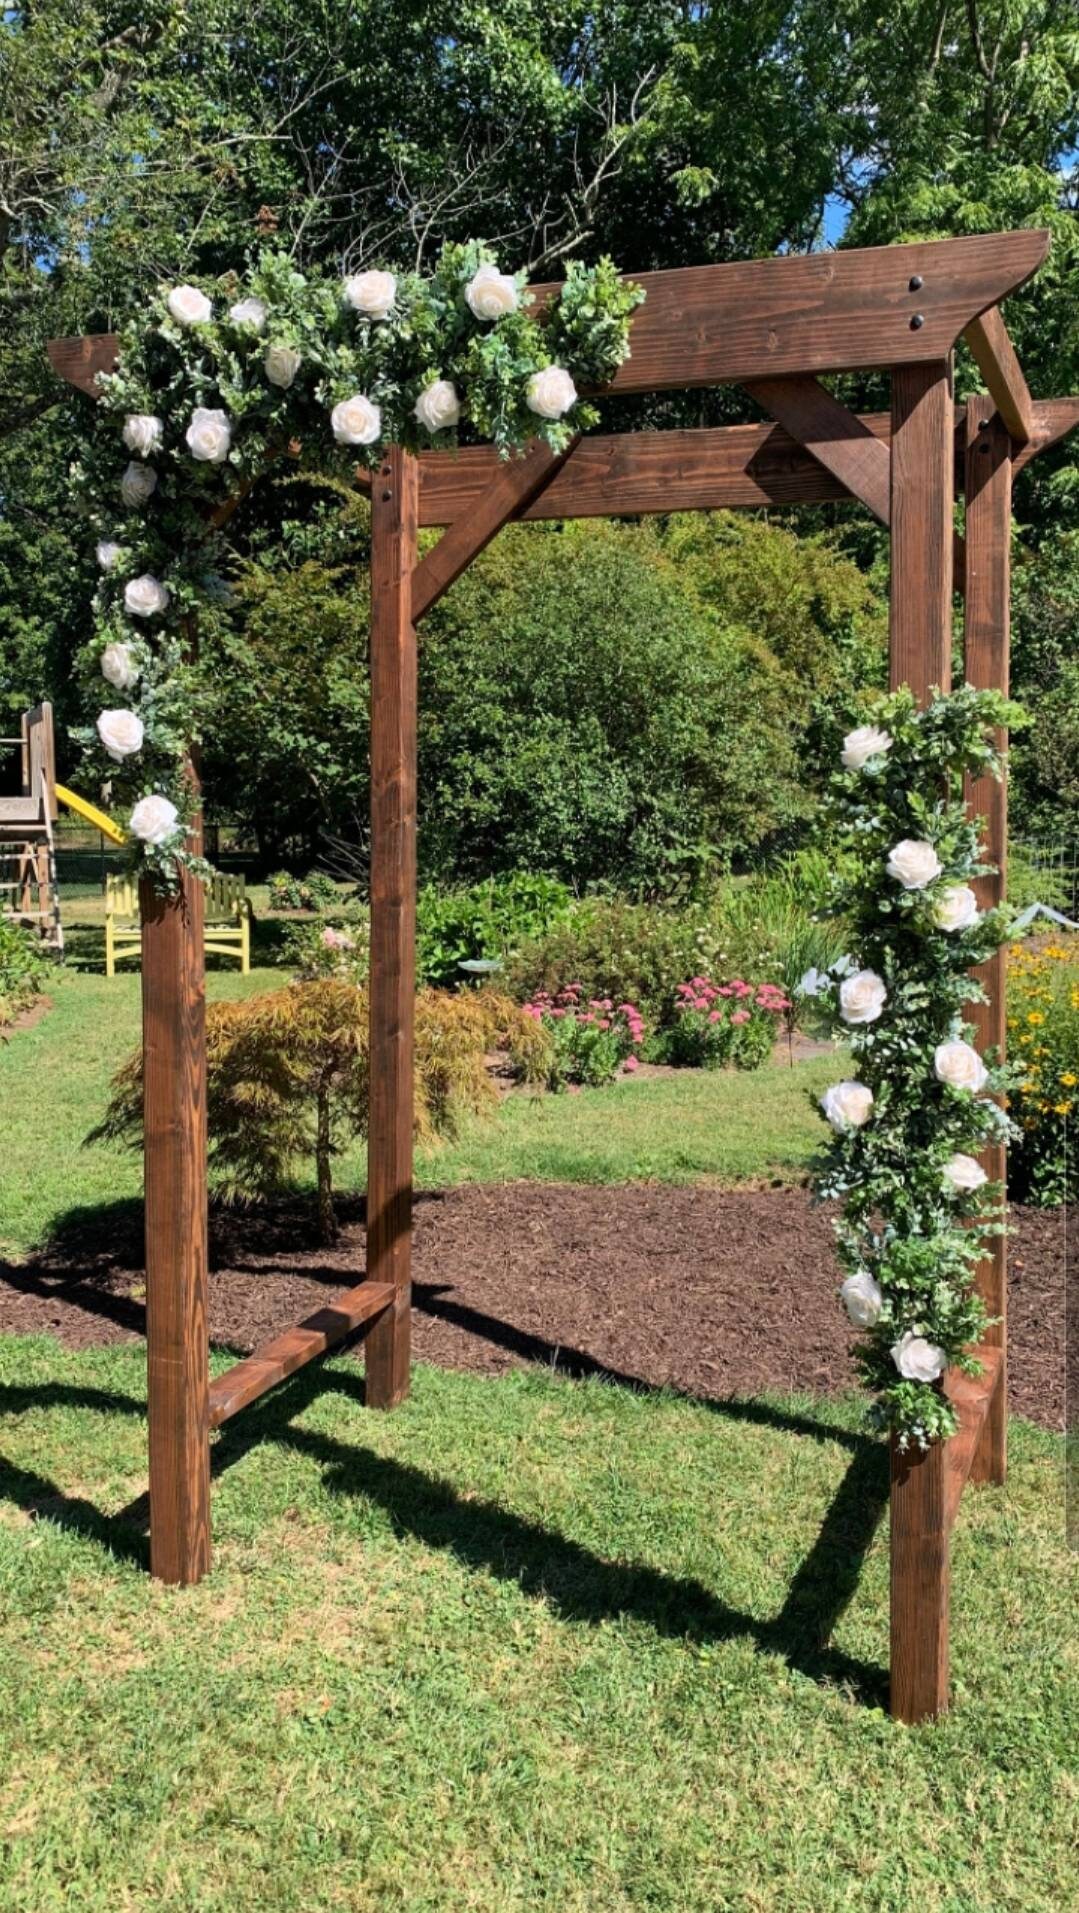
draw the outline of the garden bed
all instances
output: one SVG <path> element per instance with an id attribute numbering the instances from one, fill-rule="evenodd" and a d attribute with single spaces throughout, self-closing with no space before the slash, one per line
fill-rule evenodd
<path id="1" fill-rule="evenodd" d="M 421 1193 L 416 1200 L 414 1352 L 419 1360 L 492 1375 L 531 1362 L 578 1374 L 596 1371 L 713 1398 L 772 1389 L 831 1392 L 853 1385 L 849 1332 L 834 1292 L 838 1278 L 829 1221 L 799 1189 L 724 1191 L 643 1184 L 615 1187 L 516 1183 Z M 216 1214 L 212 1226 L 211 1332 L 215 1347 L 241 1353 L 310 1312 L 357 1278 L 363 1255 L 362 1207 L 344 1204 L 346 1226 L 335 1250 L 312 1247 L 313 1219 L 309 1201 L 246 1214 Z M 76 1240 L 0 1269 L 0 1333 L 52 1333 L 71 1347 L 138 1339 L 144 1327 L 141 1217 L 136 1204 L 103 1211 L 96 1239 L 83 1211 Z M 1051 1429 L 1064 1427 L 1064 1222 L 1061 1210 L 1015 1209 L 1011 1257 L 1011 1397 L 1014 1410 Z"/>

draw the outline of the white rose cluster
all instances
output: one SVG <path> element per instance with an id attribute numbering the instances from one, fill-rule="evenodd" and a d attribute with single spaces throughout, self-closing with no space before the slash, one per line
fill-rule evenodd
<path id="1" fill-rule="evenodd" d="M 415 418 L 432 434 L 455 426 L 461 418 L 461 405 L 454 383 L 445 379 L 439 379 L 427 386 L 419 396 L 414 409 Z"/>
<path id="2" fill-rule="evenodd" d="M 395 305 L 397 286 L 396 278 L 392 273 L 378 270 L 369 270 L 346 279 L 344 290 L 345 302 L 357 312 L 373 319 L 384 320 L 389 317 Z"/>
<path id="3" fill-rule="evenodd" d="M 526 404 L 536 415 L 548 420 L 558 420 L 576 404 L 578 394 L 572 378 L 568 371 L 556 364 L 534 372 L 528 380 L 526 390 Z"/>
<path id="4" fill-rule="evenodd" d="M 835 1130 L 840 1133 L 863 1126 L 870 1118 L 874 1104 L 873 1093 L 869 1087 L 855 1080 L 844 1080 L 829 1087 L 821 1099 L 821 1104 L 825 1117 Z"/>
<path id="5" fill-rule="evenodd" d="M 493 265 L 484 265 L 477 270 L 465 289 L 465 299 L 474 316 L 481 321 L 493 322 L 516 310 L 519 303 L 518 288 L 514 277 L 502 273 Z"/>
<path id="6" fill-rule="evenodd" d="M 166 304 L 170 315 L 177 324 L 185 328 L 209 322 L 212 318 L 212 303 L 200 289 L 190 285 L 182 285 L 172 289 L 168 294 Z"/>
<path id="7" fill-rule="evenodd" d="M 893 1346 L 891 1352 L 897 1369 L 904 1379 L 925 1383 L 933 1383 L 942 1375 L 946 1364 L 946 1358 L 943 1350 L 923 1336 L 908 1329 Z"/>
<path id="8" fill-rule="evenodd" d="M 888 994 L 883 979 L 873 971 L 867 969 L 857 971 L 845 977 L 839 988 L 839 1007 L 842 1018 L 849 1025 L 866 1025 L 880 1019 Z"/>
<path id="9" fill-rule="evenodd" d="M 845 736 L 841 753 L 841 761 L 845 769 L 854 771 L 861 770 L 872 760 L 882 757 L 892 748 L 893 740 L 887 732 L 873 725 L 867 725 L 856 728 Z"/>
<path id="10" fill-rule="evenodd" d="M 167 587 L 148 573 L 127 582 L 124 592 L 124 604 L 129 614 L 146 619 L 163 613 L 168 607 L 170 595 Z"/>
<path id="11" fill-rule="evenodd" d="M 988 1070 L 977 1050 L 964 1040 L 954 1039 L 938 1045 L 934 1052 L 934 1068 L 937 1079 L 949 1087 L 978 1094 L 988 1082 Z"/>
<path id="12" fill-rule="evenodd" d="M 331 425 L 335 439 L 339 444 L 367 446 L 378 441 L 381 431 L 381 412 L 379 407 L 363 394 L 355 394 L 335 405 L 331 414 Z"/>
<path id="13" fill-rule="evenodd" d="M 176 806 L 161 794 L 151 794 L 140 799 L 133 808 L 129 820 L 129 828 L 135 838 L 151 847 L 159 847 L 168 842 L 176 832 L 179 824 L 179 816 Z"/>
<path id="14" fill-rule="evenodd" d="M 193 413 L 185 434 L 185 440 L 193 457 L 199 461 L 214 464 L 221 464 L 227 459 L 231 445 L 231 425 L 225 412 L 217 408 L 196 407 Z"/>
<path id="15" fill-rule="evenodd" d="M 120 708 L 103 710 L 98 717 L 96 726 L 101 743 L 109 756 L 118 763 L 141 750 L 144 738 L 144 728 L 141 720 L 134 712 Z"/>
<path id="16" fill-rule="evenodd" d="M 924 889 L 941 875 L 942 865 L 932 844 L 923 840 L 904 839 L 897 843 L 891 851 L 886 865 L 887 873 L 909 891 Z"/>

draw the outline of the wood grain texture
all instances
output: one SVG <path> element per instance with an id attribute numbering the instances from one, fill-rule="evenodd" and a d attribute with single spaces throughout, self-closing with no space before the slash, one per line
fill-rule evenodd
<path id="1" fill-rule="evenodd" d="M 995 411 L 986 420 L 986 399 L 974 397 L 968 404 L 966 449 L 967 593 L 963 666 L 967 680 L 977 687 L 1008 691 L 1010 671 L 1010 574 L 1012 442 L 1007 422 Z M 1007 1417 L 1006 1360 L 1007 1238 L 997 1237 L 978 1269 L 978 1287 L 991 1314 L 1001 1320 L 985 1333 L 988 1344 L 1001 1352 L 1001 1376 L 971 1469 L 971 1480 L 1003 1482 L 1006 1471 Z M 990 778 L 967 781 L 967 800 L 972 813 L 985 819 L 984 841 L 987 861 L 999 866 L 999 874 L 980 878 L 975 885 L 981 907 L 989 909 L 1004 899 L 1006 878 L 1007 830 L 1007 785 Z M 976 971 L 990 1000 L 970 1006 L 978 1048 L 998 1047 L 1003 1055 L 1006 1041 L 1006 954 L 1003 948 Z M 1006 1151 L 1001 1144 L 982 1151 L 980 1162 L 994 1181 L 1006 1181 Z M 1007 737 L 1002 731 L 997 742 L 1006 749 Z"/>
<path id="2" fill-rule="evenodd" d="M 890 447 L 813 377 L 753 380 L 746 383 L 746 391 L 852 495 L 886 525 L 890 519 Z"/>
<path id="3" fill-rule="evenodd" d="M 850 497 L 849 489 L 778 425 L 752 425 L 585 436 L 543 490 L 515 516 L 524 522 L 679 511 L 841 501 Z M 424 527 L 450 524 L 478 500 L 500 467 L 496 453 L 489 447 L 468 447 L 456 453 L 424 453 L 420 458 L 420 524 Z M 857 423 L 887 450 L 890 439 L 889 414 L 862 416 Z"/>
<path id="4" fill-rule="evenodd" d="M 185 872 L 175 897 L 162 897 L 147 878 L 141 882 L 145 1167 L 146 1309 L 152 1574 L 167 1583 L 195 1584 L 209 1568 L 211 1558 L 208 1388 L 205 1014 L 202 885 Z"/>
<path id="5" fill-rule="evenodd" d="M 947 691 L 951 681 L 953 559 L 954 415 L 949 364 L 939 363 L 896 369 L 892 379 L 890 682 L 893 689 L 906 684 L 923 700 L 934 684 Z"/>
<path id="6" fill-rule="evenodd" d="M 1036 270 L 1048 252 L 1048 232 L 1025 230 L 875 248 L 775 257 L 761 260 L 630 275 L 646 288 L 646 300 L 632 318 L 631 356 L 615 375 L 610 390 L 623 393 L 693 387 L 796 373 L 897 366 L 946 357 L 971 321 L 1007 296 Z M 58 339 L 49 344 L 50 361 L 60 376 L 93 393 L 95 372 L 111 367 L 118 346 L 114 334 L 93 339 Z M 559 285 L 532 288 L 540 306 L 559 294 Z"/>
<path id="7" fill-rule="evenodd" d="M 938 1442 L 925 1451 L 914 1449 L 901 1452 L 893 1435 L 891 1445 L 890 1560 L 890 1712 L 895 1719 L 911 1724 L 935 1717 L 947 1710 L 949 1694 L 949 1619 L 950 1575 L 947 1506 L 947 1444 Z"/>
<path id="8" fill-rule="evenodd" d="M 414 626 L 497 534 L 499 530 L 544 489 L 577 442 L 576 438 L 565 454 L 555 455 L 543 441 L 534 441 L 521 457 L 500 461 L 484 490 L 454 519 L 436 546 L 425 555 L 412 574 L 411 615 Z"/>
<path id="9" fill-rule="evenodd" d="M 963 334 L 1011 438 L 1019 444 L 1028 444 L 1034 436 L 1034 406 L 1028 386 L 999 307 L 993 306 L 971 322 Z"/>
<path id="10" fill-rule="evenodd" d="M 1057 442 L 1079 426 L 1079 397 L 1071 396 L 1034 402 L 1033 435 L 1029 443 L 1013 446 L 1013 463 L 1015 472 L 1021 469 L 1034 457 Z"/>
<path id="11" fill-rule="evenodd" d="M 396 1293 L 392 1286 L 365 1281 L 343 1293 L 282 1334 L 271 1339 L 209 1384 L 209 1426 L 215 1429 L 292 1374 L 346 1339 L 392 1304 Z"/>
<path id="12" fill-rule="evenodd" d="M 946 1517 L 950 1531 L 958 1513 L 967 1478 L 974 1479 L 974 1463 L 983 1443 L 984 1432 L 994 1404 L 1003 1392 L 1003 1348 L 982 1344 L 975 1352 L 983 1363 L 983 1373 L 977 1377 L 969 1377 L 957 1371 L 950 1371 L 946 1383 L 946 1391 L 959 1416 L 959 1430 L 945 1445 L 946 1475 L 945 1479 Z"/>
<path id="13" fill-rule="evenodd" d="M 417 659 L 411 608 L 416 551 L 418 482 L 415 457 L 394 446 L 380 465 L 372 489 L 371 617 L 371 839 L 370 1094 L 367 1195 L 367 1278 L 394 1286 L 395 1302 L 375 1320 L 366 1340 L 366 1388 L 368 1404 L 388 1409 L 407 1395 L 410 1377 L 411 1231 L 413 1139 L 413 1053 L 415 965 Z"/>

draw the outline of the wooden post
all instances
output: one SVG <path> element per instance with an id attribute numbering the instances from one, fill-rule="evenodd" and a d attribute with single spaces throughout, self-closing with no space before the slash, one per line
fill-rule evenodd
<path id="1" fill-rule="evenodd" d="M 151 1570 L 162 1581 L 184 1585 L 196 1583 L 211 1565 L 207 1271 L 205 990 L 203 936 L 203 885 L 184 872 L 177 896 L 162 897 L 147 878 L 140 884 L 144 1069 L 145 1199 Z"/>
<path id="2" fill-rule="evenodd" d="M 947 691 L 951 681 L 953 550 L 954 429 L 950 364 L 937 362 L 892 371 L 890 681 L 894 689 L 906 683 L 923 701 L 934 684 Z M 948 1703 L 949 1553 L 946 1514 L 946 1456 L 943 1442 L 902 1454 L 893 1439 L 891 1450 L 891 1713 L 909 1724 L 943 1713 Z"/>
<path id="3" fill-rule="evenodd" d="M 410 1382 L 411 1222 L 413 1139 L 413 1036 L 415 979 L 416 765 L 417 664 L 411 605 L 417 541 L 418 481 L 416 458 L 394 446 L 383 459 L 372 486 L 371 629 L 371 884 L 370 1083 L 367 1195 L 367 1279 L 395 1287 L 396 1302 L 372 1324 L 365 1343 L 367 1403 L 387 1409 L 407 1397 Z"/>
<path id="4" fill-rule="evenodd" d="M 973 686 L 1009 691 L 1012 440 L 991 400 L 983 395 L 968 401 L 966 441 L 967 592 L 965 632 L 965 676 Z M 971 1466 L 970 1481 L 1003 1483 L 1006 1470 L 1007 1410 L 1006 1345 L 1007 1273 L 1005 1237 L 996 1237 L 978 1269 L 978 1286 L 991 1315 L 1001 1319 L 985 1333 L 985 1343 L 1003 1350 L 999 1375 Z M 979 879 L 976 888 L 982 908 L 996 906 L 1004 896 L 1007 841 L 1007 786 L 988 777 L 968 783 L 968 801 L 973 813 L 986 818 L 985 839 L 987 860 L 999 866 L 999 874 Z M 989 1001 L 971 1006 L 978 1048 L 997 1046 L 1003 1054 L 1006 1037 L 1006 957 L 1003 948 L 975 972 L 986 987 Z M 998 1143 L 982 1152 L 981 1163 L 994 1182 L 1006 1180 L 1006 1149 Z M 998 740 L 1003 748 L 1008 740 L 1003 732 Z"/>

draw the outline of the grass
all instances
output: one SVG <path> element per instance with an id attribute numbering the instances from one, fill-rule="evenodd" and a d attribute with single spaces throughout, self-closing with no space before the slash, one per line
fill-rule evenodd
<path id="1" fill-rule="evenodd" d="M 494 1381 L 420 1368 L 411 1402 L 391 1417 L 365 1413 L 356 1368 L 346 1358 L 300 1376 L 217 1441 L 214 1571 L 197 1591 L 168 1591 L 145 1578 L 141 1526 L 119 1513 L 145 1486 L 142 1351 L 70 1353 L 43 1339 L 0 1342 L 0 1904 L 26 1913 L 147 1908 L 203 1913 L 549 1908 L 559 1913 L 749 1909 L 759 1912 L 1030 1913 L 1078 1904 L 1076 1562 L 1064 1542 L 1059 1441 L 1017 1424 L 1008 1489 L 970 1492 L 954 1536 L 953 1713 L 934 1728 L 898 1729 L 881 1711 L 888 1625 L 884 1447 L 859 1435 L 853 1405 L 802 1401 L 714 1405 L 526 1371 Z"/>
<path id="2" fill-rule="evenodd" d="M 530 1178 L 606 1183 L 649 1177 L 668 1182 L 791 1180 L 801 1173 L 821 1131 L 806 1094 L 833 1079 L 837 1064 L 829 1059 L 753 1073 L 688 1074 L 623 1082 L 608 1090 L 543 1098 L 512 1096 L 493 1119 L 472 1124 L 456 1143 L 420 1154 L 417 1179 L 426 1186 Z M 139 976 L 134 970 L 110 980 L 93 970 L 57 972 L 51 1010 L 40 1022 L 0 1043 L 0 1107 L 4 1112 L 0 1192 L 0 1253 L 21 1254 L 45 1239 L 65 1215 L 141 1193 L 141 1165 L 136 1155 L 110 1147 L 83 1148 L 83 1138 L 104 1109 L 111 1074 L 139 1040 Z M 211 970 L 207 980 L 209 999 L 232 998 L 282 986 L 283 971 L 257 968 L 245 979 L 233 968 Z M 363 1187 L 366 1163 L 362 1144 L 341 1160 L 338 1173 L 342 1189 Z"/>

